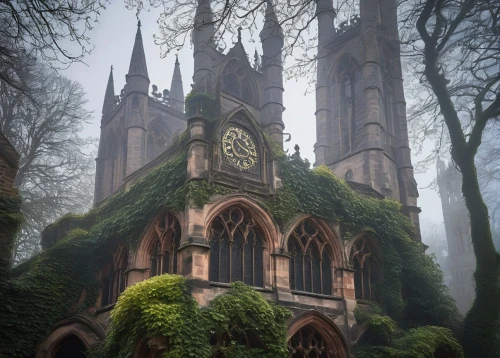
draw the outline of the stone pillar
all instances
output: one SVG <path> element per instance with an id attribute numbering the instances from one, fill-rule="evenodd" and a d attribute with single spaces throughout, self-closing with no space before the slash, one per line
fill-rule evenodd
<path id="1" fill-rule="evenodd" d="M 333 22 L 335 18 L 335 13 L 332 0 L 318 0 L 316 8 L 316 13 L 318 21 L 318 57 L 316 91 L 316 142 L 314 146 L 315 158 L 314 166 L 327 164 L 326 159 L 329 147 L 329 139 L 328 124 L 331 119 L 330 98 L 330 93 L 328 85 L 328 62 L 327 57 L 328 53 L 325 47 L 328 42 L 333 38 L 334 30 Z"/>
<path id="2" fill-rule="evenodd" d="M 337 294 L 337 290 L 342 286 L 342 296 L 344 300 L 345 304 L 345 313 L 347 317 L 347 323 L 349 331 L 356 323 L 354 315 L 354 311 L 356 307 L 355 289 L 354 282 L 354 270 L 346 268 L 338 268 L 336 272 L 336 277 L 335 294 Z"/>
<path id="3" fill-rule="evenodd" d="M 179 252 L 181 256 L 181 274 L 190 279 L 209 280 L 209 251 L 208 241 L 204 236 L 204 227 L 205 213 L 203 208 L 198 207 L 191 202 L 186 205 L 185 216 L 186 227 L 185 234 L 181 241 Z M 206 137 L 206 119 L 198 113 L 187 120 L 190 139 L 187 145 L 187 181 L 207 178 L 209 166 L 209 143 Z"/>
<path id="4" fill-rule="evenodd" d="M 289 255 L 280 251 L 273 254 L 272 255 L 273 264 L 271 272 L 274 278 L 273 286 L 275 287 L 276 293 L 278 300 L 283 301 L 288 301 L 293 302 L 293 296 L 291 292 L 290 285 L 289 269 L 290 259 Z"/>

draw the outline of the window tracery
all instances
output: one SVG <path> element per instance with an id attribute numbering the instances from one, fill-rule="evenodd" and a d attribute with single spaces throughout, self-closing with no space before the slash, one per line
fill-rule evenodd
<path id="1" fill-rule="evenodd" d="M 178 259 L 178 255 L 177 251 L 179 247 L 181 235 L 181 229 L 180 224 L 176 217 L 172 214 L 167 212 L 161 219 L 156 222 L 154 226 L 154 235 L 153 242 L 150 253 L 150 277 L 166 273 L 177 274 Z"/>
<path id="2" fill-rule="evenodd" d="M 379 271 L 377 258 L 371 243 L 368 238 L 364 237 L 355 242 L 352 248 L 351 255 L 351 262 L 353 262 L 353 267 L 355 271 L 354 275 L 355 293 L 355 299 L 375 300 L 375 294 L 374 290 L 378 277 L 378 273 Z"/>
<path id="3" fill-rule="evenodd" d="M 308 325 L 298 331 L 289 341 L 289 350 L 291 358 L 333 358 L 333 357 L 328 350 L 321 334 L 312 326 Z"/>
<path id="4" fill-rule="evenodd" d="M 250 76 L 237 59 L 231 59 L 223 68 L 221 76 L 221 89 L 251 104 L 256 104 L 256 96 L 252 84 L 252 80 Z"/>
<path id="5" fill-rule="evenodd" d="M 310 220 L 304 220 L 297 226 L 288 239 L 288 251 L 290 255 L 289 275 L 290 279 L 290 285 L 292 290 L 302 291 L 328 295 L 332 295 L 332 264 L 333 260 L 330 245 L 320 232 L 318 226 Z"/>
<path id="6" fill-rule="evenodd" d="M 123 247 L 119 250 L 117 255 L 113 255 L 113 257 L 108 264 L 101 278 L 101 306 L 105 306 L 116 302 L 120 294 L 125 290 L 127 283 L 126 271 L 128 266 L 128 259 L 129 253 L 127 247 Z"/>
<path id="7" fill-rule="evenodd" d="M 226 210 L 217 216 L 212 222 L 209 229 L 210 251 L 210 270 L 209 275 L 211 281 L 227 283 L 237 281 L 242 281 L 246 284 L 253 286 L 264 286 L 263 274 L 264 270 L 264 240 L 254 221 L 242 208 L 234 206 Z"/>

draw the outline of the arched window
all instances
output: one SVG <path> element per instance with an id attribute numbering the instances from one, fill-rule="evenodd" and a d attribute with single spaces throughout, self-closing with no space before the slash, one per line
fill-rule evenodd
<path id="1" fill-rule="evenodd" d="M 154 234 L 153 245 L 151 246 L 150 257 L 151 266 L 150 267 L 150 277 L 166 273 L 177 274 L 178 258 L 177 252 L 180 242 L 181 232 L 180 223 L 174 215 L 170 213 L 167 213 L 158 220 L 154 226 Z"/>
<path id="2" fill-rule="evenodd" d="M 113 193 L 117 186 L 116 182 L 118 178 L 117 173 L 118 163 L 118 145 L 115 137 L 112 133 L 107 140 L 108 140 L 106 147 L 105 153 L 104 182 L 104 193 L 105 197 L 106 197 Z"/>
<path id="3" fill-rule="evenodd" d="M 328 295 L 332 295 L 332 255 L 330 250 L 330 246 L 319 231 L 318 227 L 315 223 L 308 219 L 301 222 L 295 229 L 288 239 L 288 249 L 290 256 L 289 274 L 291 289 L 299 291 L 311 292 Z"/>
<path id="4" fill-rule="evenodd" d="M 358 67 L 355 60 L 351 56 L 346 56 L 341 61 L 337 69 L 336 80 L 338 88 L 338 114 L 341 139 L 341 155 L 344 155 L 356 149 L 356 88 L 358 85 L 358 79 L 360 75 Z"/>
<path id="5" fill-rule="evenodd" d="M 101 295 L 101 306 L 105 306 L 116 302 L 120 294 L 125 290 L 127 283 L 126 271 L 128 266 L 128 250 L 126 247 L 122 247 L 110 260 L 106 268 L 103 273 L 101 280 L 101 286 L 102 290 Z"/>
<path id="6" fill-rule="evenodd" d="M 312 325 L 308 325 L 301 329 L 290 339 L 289 344 L 290 358 L 329 358 L 333 357 L 328 350 L 321 334 Z"/>
<path id="7" fill-rule="evenodd" d="M 251 104 L 256 105 L 256 97 L 252 85 L 252 80 L 250 76 L 237 59 L 231 59 L 224 67 L 221 74 L 221 89 Z"/>
<path id="8" fill-rule="evenodd" d="M 355 293 L 356 299 L 375 300 L 374 288 L 378 279 L 379 268 L 375 250 L 368 238 L 364 237 L 355 242 L 352 248 L 351 255 L 351 262 L 353 262 L 353 267 L 355 271 L 354 275 Z"/>
<path id="9" fill-rule="evenodd" d="M 263 274 L 264 270 L 263 265 L 263 250 L 264 240 L 254 221 L 244 210 L 239 207 L 231 207 L 223 212 L 214 219 L 210 226 L 209 238 L 210 242 L 210 271 L 209 275 L 211 281 L 227 283 L 237 281 L 243 281 L 245 284 L 262 287 L 264 285 Z"/>
<path id="10" fill-rule="evenodd" d="M 167 127 L 161 122 L 161 118 L 149 123 L 147 132 L 146 153 L 147 158 L 148 162 L 154 159 L 166 149 L 168 142 L 169 135 L 169 131 Z"/>

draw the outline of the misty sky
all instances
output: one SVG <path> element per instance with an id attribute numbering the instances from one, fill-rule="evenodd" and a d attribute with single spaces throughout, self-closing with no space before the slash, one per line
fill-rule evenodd
<path id="1" fill-rule="evenodd" d="M 101 111 L 110 65 L 114 66 L 115 95 L 119 93 L 125 83 L 125 76 L 127 72 L 137 27 L 137 23 L 135 11 L 126 9 L 122 1 L 114 1 L 101 16 L 90 34 L 91 42 L 95 47 L 92 53 L 84 59 L 86 64 L 76 63 L 61 73 L 69 78 L 79 82 L 84 86 L 89 101 L 87 107 L 94 112 L 93 122 L 85 127 L 83 135 L 99 137 Z M 285 144 L 285 148 L 293 152 L 293 145 L 299 144 L 302 156 L 314 162 L 313 146 L 315 142 L 315 93 L 304 94 L 308 85 L 307 79 L 297 80 L 285 81 L 284 104 L 286 108 L 283 117 L 286 126 L 285 131 L 291 133 L 292 141 Z M 170 53 L 166 58 L 160 59 L 160 47 L 154 44 L 153 34 L 158 33 L 157 21 L 159 13 L 152 10 L 148 12 L 143 11 L 140 16 L 148 69 L 151 85 L 156 84 L 160 92 L 170 86 L 175 59 L 175 52 Z M 422 210 L 420 220 L 426 222 L 442 222 L 442 213 L 440 200 L 436 191 L 424 188 L 435 178 L 435 167 L 433 166 L 424 174 L 416 174 L 420 195 L 418 203 Z M 191 88 L 193 68 L 192 46 L 188 43 L 179 53 L 179 59 L 183 79 L 184 93 L 187 94 Z M 244 46 L 252 59 L 256 46 L 259 53 L 263 53 L 259 42 Z M 419 159 L 413 156 L 413 164 Z"/>

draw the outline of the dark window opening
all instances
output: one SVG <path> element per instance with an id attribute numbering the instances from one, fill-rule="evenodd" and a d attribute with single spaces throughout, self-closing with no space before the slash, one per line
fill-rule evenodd
<path id="1" fill-rule="evenodd" d="M 323 338 L 319 332 L 315 328 L 310 325 L 308 325 L 297 332 L 289 341 L 288 346 L 291 358 L 334 358 L 327 348 Z"/>
<path id="2" fill-rule="evenodd" d="M 126 272 L 128 265 L 128 248 L 122 247 L 110 260 L 101 280 L 101 306 L 103 307 L 107 305 L 115 303 L 117 301 L 118 297 L 125 289 L 127 285 L 127 277 Z"/>
<path id="3" fill-rule="evenodd" d="M 309 292 L 328 295 L 332 295 L 332 277 L 333 263 L 331 251 L 331 246 L 326 241 L 319 231 L 317 226 L 309 220 L 305 220 L 293 231 L 288 240 L 288 250 L 290 257 L 289 272 L 290 286 L 292 290 Z"/>
<path id="4" fill-rule="evenodd" d="M 180 224 L 176 217 L 170 213 L 166 213 L 154 226 L 154 240 L 151 248 L 150 261 L 151 259 L 150 273 L 150 277 L 166 273 L 177 274 L 178 262 L 178 251 L 181 235 L 181 231 Z"/>
<path id="5" fill-rule="evenodd" d="M 238 98 L 242 99 L 247 102 L 255 105 L 255 101 L 256 97 L 253 90 L 251 82 L 250 76 L 241 65 L 238 60 L 232 59 L 225 65 L 221 75 L 221 89 L 233 95 Z"/>
<path id="6" fill-rule="evenodd" d="M 71 335 L 63 340 L 60 344 L 60 346 L 55 355 L 54 358 L 85 358 L 87 350 L 82 341 L 73 335 Z"/>
<path id="7" fill-rule="evenodd" d="M 227 283 L 237 281 L 242 281 L 246 284 L 253 286 L 264 287 L 263 272 L 264 272 L 263 249 L 264 240 L 251 217 L 238 207 L 231 207 L 222 213 L 211 222 L 209 238 L 210 242 L 210 271 L 209 275 L 211 281 Z"/>
<path id="8" fill-rule="evenodd" d="M 378 261 L 375 256 L 375 253 L 367 238 L 360 238 L 353 246 L 351 255 L 351 259 L 353 263 L 354 274 L 355 296 L 356 299 L 371 300 L 376 300 L 375 289 L 378 278 L 379 269 L 378 265 Z"/>

